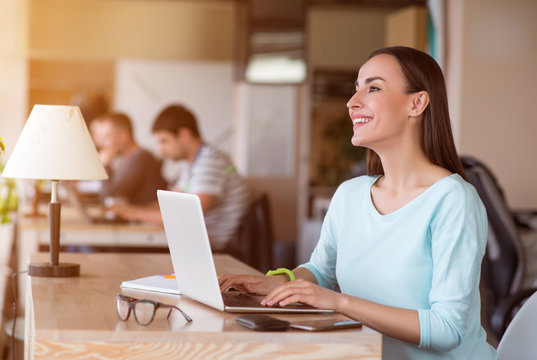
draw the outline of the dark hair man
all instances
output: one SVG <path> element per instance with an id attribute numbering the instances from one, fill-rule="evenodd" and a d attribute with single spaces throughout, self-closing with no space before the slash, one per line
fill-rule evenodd
<path id="1" fill-rule="evenodd" d="M 158 141 L 160 154 L 165 158 L 176 161 L 185 160 L 188 164 L 188 168 L 181 172 L 180 176 L 172 190 L 196 194 L 200 199 L 211 244 L 213 250 L 222 250 L 236 232 L 241 218 L 246 211 L 249 199 L 249 193 L 245 182 L 239 175 L 229 157 L 204 143 L 201 136 L 195 116 L 185 106 L 173 104 L 165 108 L 155 119 L 152 130 Z M 160 213 L 156 207 L 152 209 L 131 209 L 120 214 L 123 217 L 150 220 L 161 222 Z"/>
<path id="2" fill-rule="evenodd" d="M 119 113 L 108 113 L 93 120 L 91 129 L 95 140 L 99 145 L 99 154 L 110 178 L 103 183 L 100 195 L 103 200 L 109 197 L 122 198 L 132 205 L 143 205 L 156 201 L 156 189 L 166 189 L 166 184 L 161 174 L 160 162 L 156 160 L 150 152 L 139 147 L 134 138 L 131 120 L 126 115 Z"/>

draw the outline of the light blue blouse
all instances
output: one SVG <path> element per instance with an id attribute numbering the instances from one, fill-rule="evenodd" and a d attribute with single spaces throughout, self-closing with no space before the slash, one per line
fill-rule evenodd
<path id="1" fill-rule="evenodd" d="M 347 181 L 340 186 L 332 199 L 322 227 L 320 239 L 308 263 L 301 265 L 314 273 L 319 285 L 334 289 L 338 284 L 342 293 L 348 294 L 385 305 L 418 310 L 421 337 L 419 346 L 383 336 L 383 359 L 497 359 L 496 350 L 486 342 L 486 334 L 480 323 L 480 298 L 479 291 L 480 267 L 486 246 L 487 232 L 486 211 L 474 188 L 456 173 L 440 180 L 402 208 L 386 215 L 381 215 L 374 206 L 371 197 L 371 187 L 378 177 L 364 176 Z"/>

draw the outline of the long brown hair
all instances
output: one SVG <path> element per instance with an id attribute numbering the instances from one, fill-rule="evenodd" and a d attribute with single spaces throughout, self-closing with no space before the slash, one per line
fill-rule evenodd
<path id="1" fill-rule="evenodd" d="M 391 55 L 398 61 L 407 85 L 406 92 L 409 94 L 425 90 L 429 95 L 429 103 L 423 113 L 422 126 L 422 147 L 426 156 L 430 162 L 460 175 L 466 179 L 464 170 L 456 151 L 452 131 L 448 107 L 446 87 L 443 75 L 439 66 L 433 58 L 424 52 L 412 48 L 401 46 L 396 46 L 378 49 L 371 54 L 368 59 L 381 54 Z M 379 157 L 374 151 L 367 149 L 367 167 L 369 175 L 383 175 L 384 171 Z"/>

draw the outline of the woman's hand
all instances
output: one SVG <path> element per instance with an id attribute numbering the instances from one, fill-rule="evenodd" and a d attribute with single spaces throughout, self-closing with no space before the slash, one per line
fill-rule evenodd
<path id="1" fill-rule="evenodd" d="M 224 274 L 219 276 L 220 289 L 222 293 L 231 287 L 245 292 L 261 295 L 265 295 L 269 293 L 278 286 L 288 281 L 287 275 L 270 276 L 240 275 Z"/>
<path id="2" fill-rule="evenodd" d="M 271 306 L 278 304 L 281 306 L 285 306 L 291 303 L 298 302 L 318 308 L 336 310 L 337 306 L 338 298 L 341 294 L 322 287 L 303 279 L 297 279 L 297 280 L 280 285 L 269 293 L 261 302 L 262 305 Z"/>

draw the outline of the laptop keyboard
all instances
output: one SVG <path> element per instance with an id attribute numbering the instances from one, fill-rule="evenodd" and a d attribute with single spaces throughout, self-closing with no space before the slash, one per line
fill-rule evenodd
<path id="1" fill-rule="evenodd" d="M 250 295 L 245 293 L 233 291 L 234 292 L 226 292 L 222 294 L 224 303 L 226 306 L 239 307 L 244 307 L 263 308 L 264 306 L 260 304 L 259 296 Z M 274 306 L 277 307 L 279 306 Z"/>
<path id="2" fill-rule="evenodd" d="M 232 291 L 230 292 L 226 292 L 222 294 L 224 303 L 226 306 L 233 307 L 264 308 L 268 308 L 260 304 L 260 302 L 263 297 L 258 295 L 254 295 L 237 291 Z M 303 310 L 312 309 L 316 309 L 311 306 L 298 303 L 294 303 L 282 307 L 277 304 L 273 305 L 272 308 L 290 309 Z"/>

